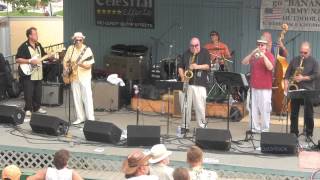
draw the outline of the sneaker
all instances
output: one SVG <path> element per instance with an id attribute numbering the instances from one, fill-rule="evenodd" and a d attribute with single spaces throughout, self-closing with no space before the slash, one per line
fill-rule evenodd
<path id="1" fill-rule="evenodd" d="M 30 117 L 31 117 L 32 114 L 31 111 L 26 111 L 25 114 L 25 116 Z"/>
<path id="2" fill-rule="evenodd" d="M 200 128 L 206 128 L 206 124 L 201 123 L 200 125 L 199 123 Z"/>
<path id="3" fill-rule="evenodd" d="M 31 118 L 30 116 L 25 116 L 24 121 L 24 123 L 26 123 L 30 122 Z"/>
<path id="4" fill-rule="evenodd" d="M 36 110 L 36 113 L 45 114 L 47 113 L 47 111 L 41 108 L 39 108 L 37 112 Z"/>
<path id="5" fill-rule="evenodd" d="M 76 125 L 77 125 L 85 122 L 83 121 L 85 120 L 83 120 L 78 119 L 71 124 Z"/>

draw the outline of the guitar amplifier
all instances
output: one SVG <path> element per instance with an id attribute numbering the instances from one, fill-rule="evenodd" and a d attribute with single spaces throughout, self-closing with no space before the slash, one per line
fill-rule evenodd
<path id="1" fill-rule="evenodd" d="M 63 104 L 63 85 L 62 83 L 58 83 L 48 82 L 42 84 L 42 97 L 41 104 L 43 105 L 58 106 L 62 104 Z"/>
<path id="2" fill-rule="evenodd" d="M 111 111 L 118 110 L 120 105 L 119 92 L 119 86 L 113 85 L 105 81 L 101 81 L 103 80 L 99 81 L 93 81 L 92 84 L 93 99 L 94 109 L 97 110 L 101 110 L 106 111 L 104 110 Z"/>

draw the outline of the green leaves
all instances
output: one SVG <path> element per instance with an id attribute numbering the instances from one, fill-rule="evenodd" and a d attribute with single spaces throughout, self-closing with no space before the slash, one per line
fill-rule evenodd
<path id="1" fill-rule="evenodd" d="M 38 5 L 45 6 L 47 6 L 51 0 L 3 0 L 3 1 L 12 5 L 13 11 L 19 11 L 21 13 L 26 13 L 29 7 L 34 7 Z"/>

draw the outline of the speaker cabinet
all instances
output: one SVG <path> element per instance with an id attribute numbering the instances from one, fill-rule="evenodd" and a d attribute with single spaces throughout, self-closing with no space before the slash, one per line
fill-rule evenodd
<path id="1" fill-rule="evenodd" d="M 128 125 L 127 128 L 127 145 L 130 146 L 152 146 L 160 143 L 160 126 L 142 126 L 132 125 Z"/>
<path id="2" fill-rule="evenodd" d="M 0 105 L 0 123 L 10 123 L 16 125 L 22 124 L 24 122 L 25 112 L 19 108 L 14 106 L 12 106 Z"/>
<path id="3" fill-rule="evenodd" d="M 92 85 L 93 93 L 93 97 L 94 109 L 99 110 L 107 110 L 111 111 L 118 110 L 119 108 L 119 87 L 115 85 L 113 85 L 105 81 L 93 81 Z"/>
<path id="4" fill-rule="evenodd" d="M 57 117 L 45 115 L 34 113 L 32 113 L 30 124 L 31 127 L 33 132 L 39 133 L 42 134 L 55 135 L 53 136 L 65 135 L 68 129 L 68 123 L 65 121 Z"/>
<path id="5" fill-rule="evenodd" d="M 295 154 L 297 151 L 297 147 L 298 141 L 297 137 L 293 134 L 280 133 L 270 132 L 263 132 L 261 135 L 261 151 L 262 153 L 281 154 Z"/>
<path id="6" fill-rule="evenodd" d="M 107 72 L 111 74 L 114 73 L 118 74 L 121 77 L 126 80 L 139 80 L 140 78 L 145 79 L 145 75 L 147 75 L 146 70 L 146 61 L 144 56 L 142 60 L 138 57 L 132 57 L 120 56 L 110 55 L 105 57 L 106 69 Z"/>
<path id="7" fill-rule="evenodd" d="M 83 129 L 85 137 L 87 140 L 99 142 L 111 143 L 116 144 L 120 139 L 122 133 L 121 129 L 114 125 L 114 124 L 107 122 L 93 121 L 88 120 L 86 121 L 85 122 L 84 127 Z"/>
<path id="8" fill-rule="evenodd" d="M 231 145 L 231 135 L 229 130 L 215 129 L 209 129 L 197 128 L 196 131 L 196 145 L 204 149 L 209 149 L 222 150 L 226 151 L 230 149 Z"/>
<path id="9" fill-rule="evenodd" d="M 63 102 L 63 87 L 61 83 L 55 83 L 49 82 L 51 83 L 43 83 L 42 86 L 42 97 L 41 104 L 44 105 L 58 106 L 62 104 Z"/>

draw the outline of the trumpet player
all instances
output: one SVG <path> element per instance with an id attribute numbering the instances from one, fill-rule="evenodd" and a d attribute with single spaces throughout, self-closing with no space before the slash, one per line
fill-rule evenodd
<path id="1" fill-rule="evenodd" d="M 187 132 L 189 128 L 189 125 L 191 117 L 191 108 L 193 104 L 198 124 L 201 128 L 205 128 L 206 124 L 205 114 L 206 100 L 206 88 L 208 81 L 208 73 L 210 62 L 210 56 L 208 50 L 200 47 L 200 42 L 198 38 L 194 37 L 190 41 L 189 48 L 183 55 L 181 61 L 178 66 L 179 75 L 182 81 L 188 84 L 187 86 L 188 88 L 182 93 L 180 93 L 180 100 L 182 116 L 182 132 Z"/>
<path id="2" fill-rule="evenodd" d="M 250 65 L 250 69 L 251 75 L 250 79 L 251 99 L 251 105 L 249 126 L 254 133 L 267 132 L 269 131 L 270 118 L 271 108 L 272 82 L 272 71 L 274 67 L 274 63 L 275 59 L 271 52 L 267 50 L 267 45 L 268 41 L 263 35 L 258 41 L 257 39 L 257 48 L 255 49 L 248 55 L 242 60 L 242 64 L 246 65 Z"/>
<path id="3" fill-rule="evenodd" d="M 300 46 L 300 55 L 296 57 L 291 60 L 286 72 L 285 77 L 285 81 L 284 88 L 286 95 L 290 86 L 294 86 L 299 89 L 314 90 L 315 88 L 315 80 L 318 76 L 319 72 L 319 68 L 317 60 L 311 56 L 311 47 L 309 42 L 303 42 Z M 314 115 L 312 99 L 308 98 L 303 99 L 291 99 L 291 112 L 290 119 L 291 123 L 290 128 L 290 132 L 295 134 L 297 136 L 299 135 L 298 122 L 299 113 L 300 105 L 304 104 L 304 115 L 305 131 L 307 139 L 311 138 L 313 134 L 314 120 L 313 113 Z M 298 69 L 302 69 L 300 73 L 296 73 Z M 296 85 L 292 85 L 293 82 Z"/>

